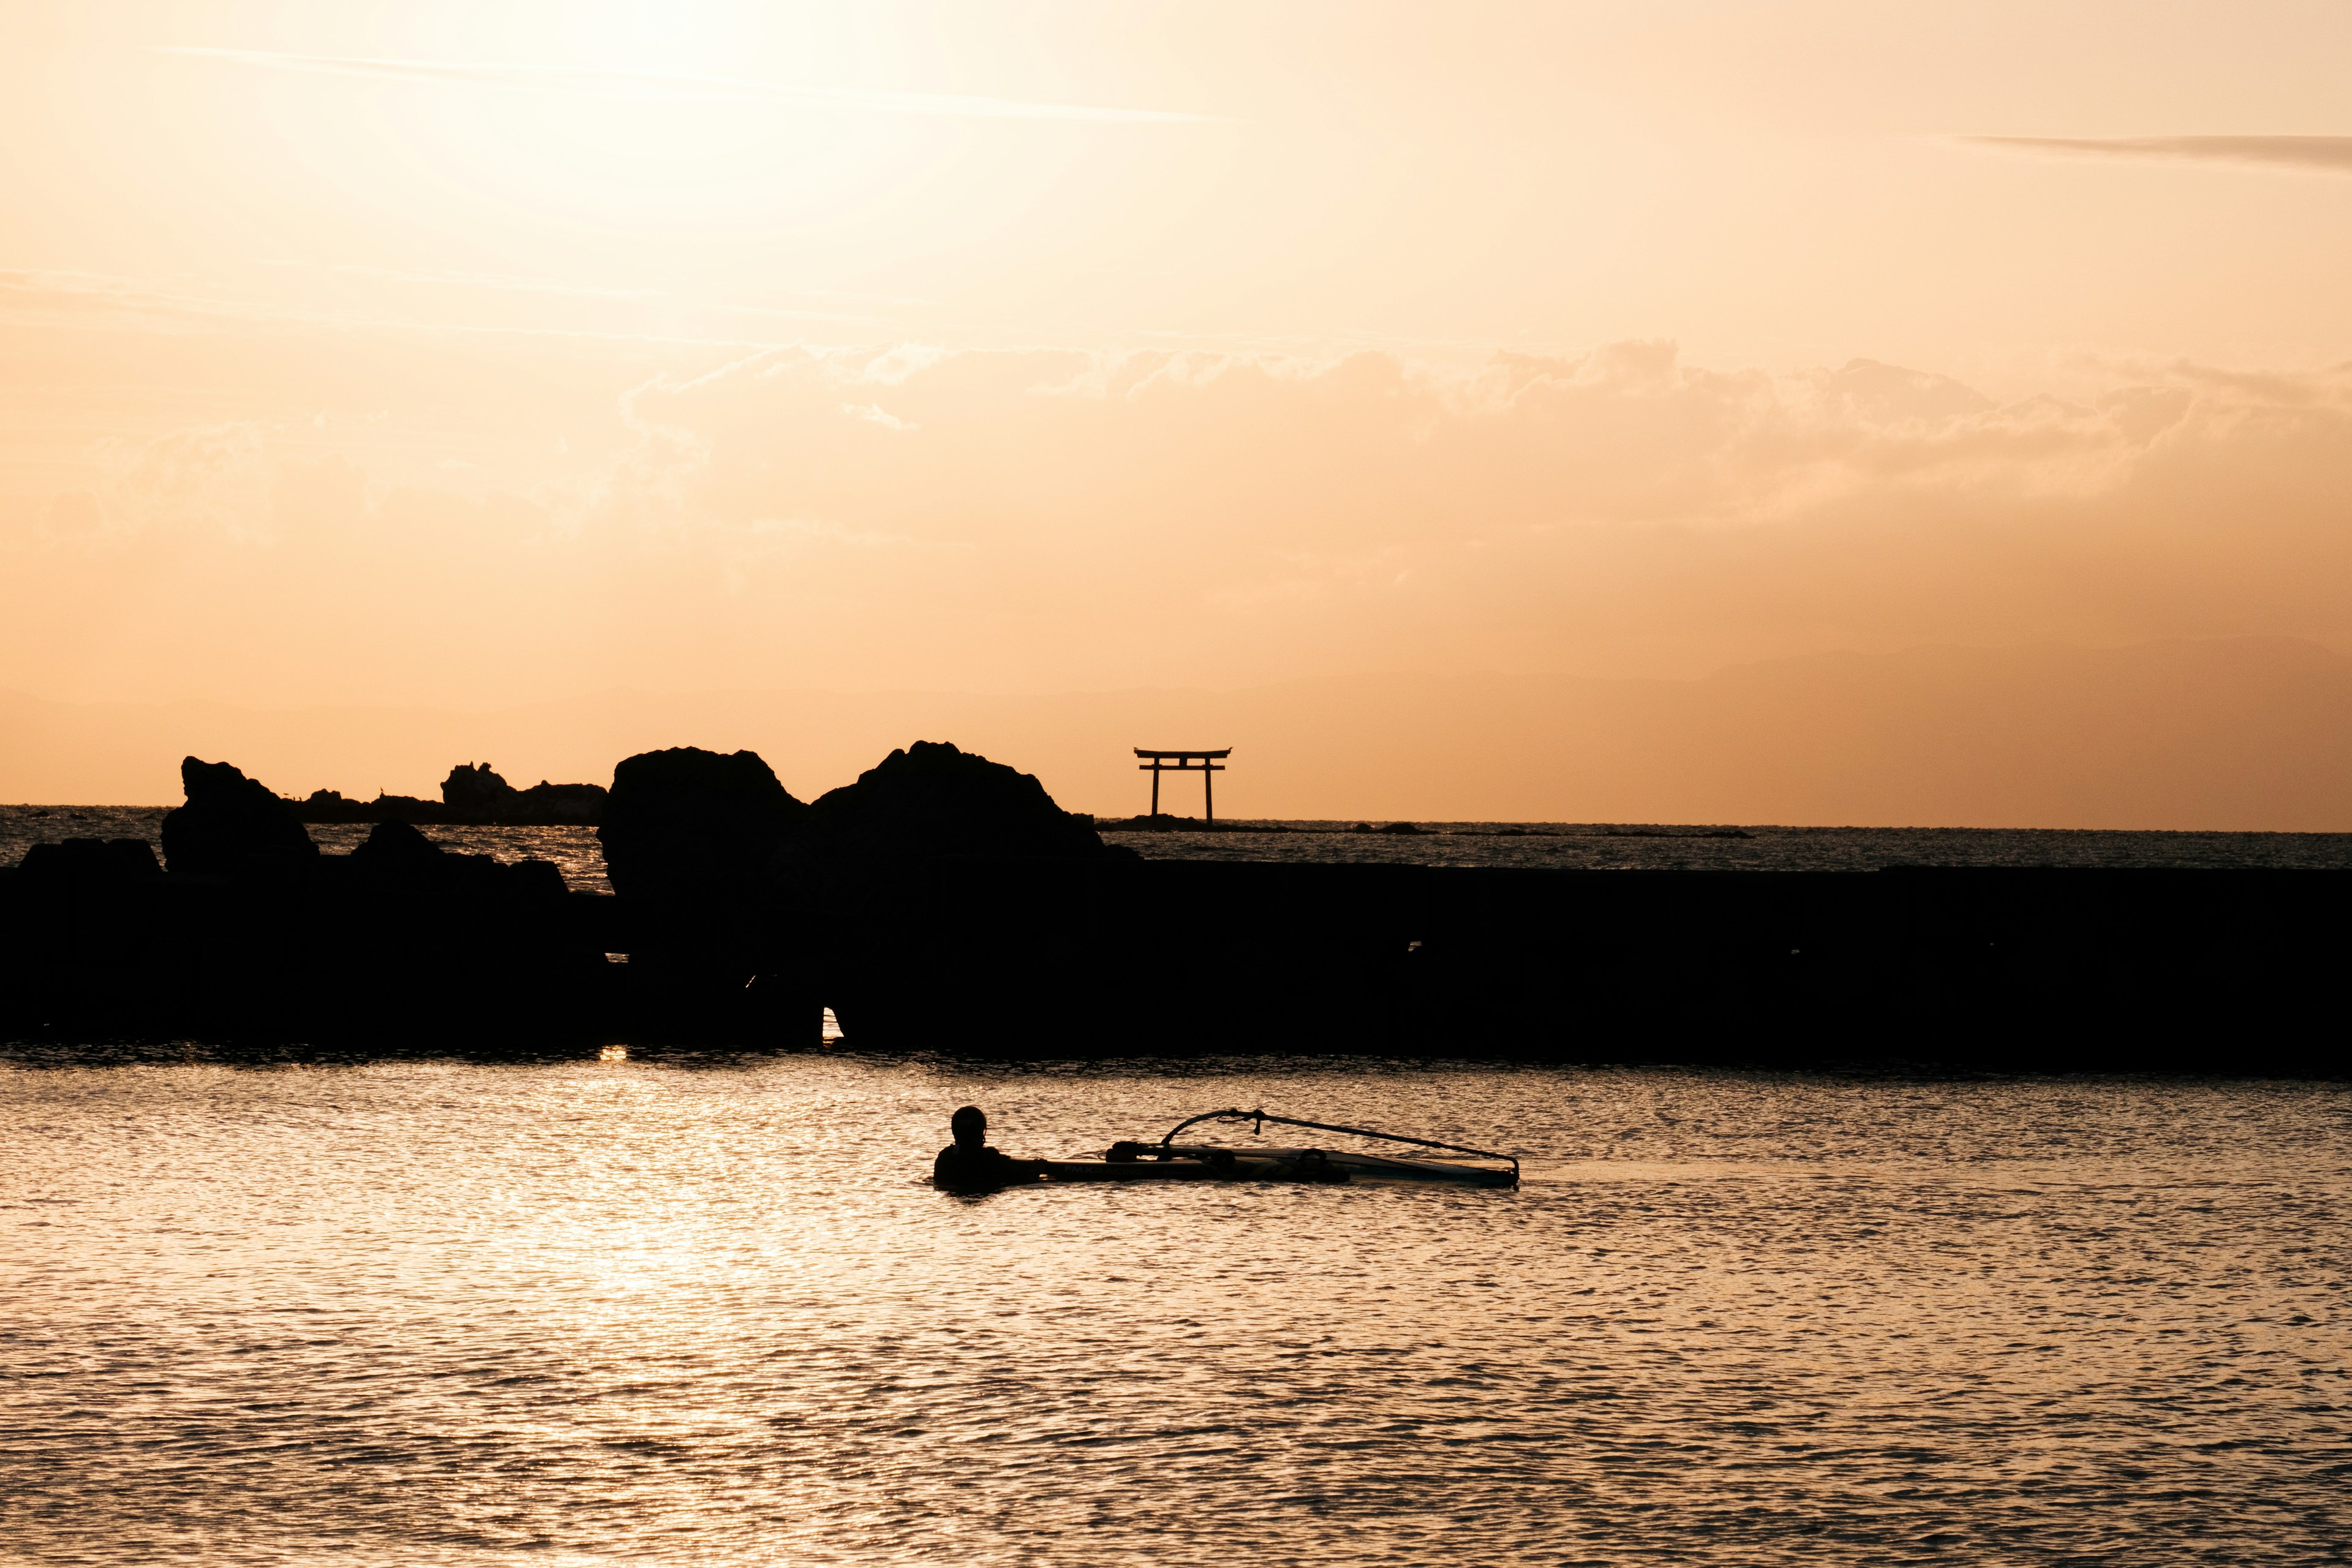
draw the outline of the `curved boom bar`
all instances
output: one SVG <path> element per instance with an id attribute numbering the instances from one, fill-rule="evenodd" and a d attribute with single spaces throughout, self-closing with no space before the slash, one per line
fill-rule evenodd
<path id="1" fill-rule="evenodd" d="M 1162 1148 L 1171 1145 L 1175 1135 L 1200 1122 L 1220 1120 L 1250 1121 L 1257 1124 L 1255 1131 L 1261 1132 L 1264 1124 L 1268 1122 L 1373 1138 L 1464 1153 L 1509 1163 L 1515 1183 L 1519 1173 L 1519 1163 L 1515 1156 L 1495 1152 L 1360 1128 L 1314 1122 L 1271 1114 L 1261 1110 L 1250 1110 L 1228 1109 L 1197 1115 L 1181 1122 L 1160 1140 Z"/>

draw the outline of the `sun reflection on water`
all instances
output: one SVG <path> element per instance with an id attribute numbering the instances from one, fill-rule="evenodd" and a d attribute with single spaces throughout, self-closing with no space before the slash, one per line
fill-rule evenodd
<path id="1" fill-rule="evenodd" d="M 364 1561 L 959 1562 L 1081 1568 L 1141 1539 L 1171 1568 L 1231 1563 L 1237 1538 L 1301 1568 L 1597 1558 L 1746 1567 L 2002 1557 L 2028 1538 L 2054 1558 L 2158 1560 L 2155 1544 L 2192 1533 L 2210 1558 L 2323 1561 L 2340 1538 L 2341 1254 L 2316 1242 L 2351 1195 L 2352 1125 L 2340 1088 L 1935 1081 L 1675 1071 L 1531 1072 L 1384 1065 L 1023 1069 L 815 1057 L 633 1061 L 619 1045 L 565 1064 L 391 1063 L 284 1074 L 176 1067 L 0 1073 L 0 1273 L 38 1288 L 0 1295 L 0 1495 L 11 1499 L 8 1550 L 39 1562 L 142 1560 L 273 1563 L 339 1551 Z M 1065 1186 L 958 1200 L 923 1180 L 953 1105 L 982 1103 L 1009 1152 L 1059 1152 L 1153 1132 L 1206 1104 L 1261 1100 L 1528 1154 L 1522 1190 Z"/>

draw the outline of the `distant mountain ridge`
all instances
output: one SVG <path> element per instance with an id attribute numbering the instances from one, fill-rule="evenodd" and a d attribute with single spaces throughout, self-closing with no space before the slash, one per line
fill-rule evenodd
<path id="1" fill-rule="evenodd" d="M 1449 820 L 1770 823 L 1805 825 L 2352 830 L 2352 659 L 2307 641 L 2260 637 L 2154 642 L 2119 648 L 1926 647 L 1886 655 L 1828 654 L 1734 667 L 1696 680 L 1617 679 L 1559 675 L 1365 675 L 1305 679 L 1234 690 L 1153 689 L 1018 696 L 930 692 L 612 692 L 485 711 L 422 708 L 263 710 L 205 702 L 70 704 L 0 692 L 0 800 L 82 804 L 170 802 L 180 756 L 227 757 L 285 795 L 320 789 L 423 793 L 456 756 L 493 757 L 520 776 L 605 780 L 621 756 L 676 744 L 758 751 L 803 798 L 841 784 L 913 739 L 947 740 L 1037 774 L 1065 807 L 1123 817 L 1146 803 L 1132 746 L 1233 745 L 1232 770 L 1217 781 L 1220 816 Z M 1171 781 L 1165 809 L 1198 812 L 1181 781 Z"/>

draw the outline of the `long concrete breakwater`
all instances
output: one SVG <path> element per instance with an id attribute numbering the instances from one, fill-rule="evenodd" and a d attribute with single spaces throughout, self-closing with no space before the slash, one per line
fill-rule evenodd
<path id="1" fill-rule="evenodd" d="M 0 1037 L 73 1042 L 173 1039 L 392 1052 L 565 1048 L 607 1040 L 754 1049 L 819 1049 L 828 1007 L 851 1050 L 1043 1058 L 1120 1054 L 1300 1055 L 1364 1052 L 1529 1060 L 1934 1061 L 2010 1069 L 2129 1068 L 2339 1074 L 2352 1069 L 2346 1026 L 2352 871 L 1908 868 L 1866 872 L 1557 871 L 948 854 L 687 894 L 570 893 L 551 866 L 455 856 L 326 856 L 208 874 L 163 869 L 143 844 L 50 846 L 0 875 Z"/>

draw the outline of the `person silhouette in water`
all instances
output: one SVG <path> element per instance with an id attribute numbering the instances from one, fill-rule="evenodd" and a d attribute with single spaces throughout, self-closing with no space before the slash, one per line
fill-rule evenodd
<path id="1" fill-rule="evenodd" d="M 1036 1178 L 1036 1163 L 1012 1159 L 984 1142 L 988 1119 L 979 1108 L 968 1105 L 954 1111 L 950 1123 L 954 1142 L 940 1151 L 935 1160 L 933 1177 L 934 1187 L 953 1191 L 974 1192 L 992 1190 Z"/>

